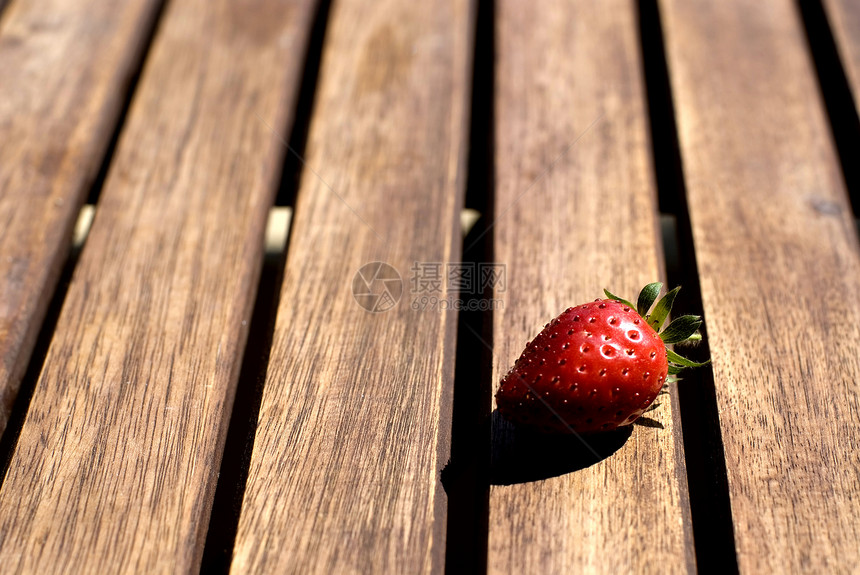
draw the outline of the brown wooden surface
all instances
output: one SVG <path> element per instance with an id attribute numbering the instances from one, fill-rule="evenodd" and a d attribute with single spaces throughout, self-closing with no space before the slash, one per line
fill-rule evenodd
<path id="1" fill-rule="evenodd" d="M 501 1 L 497 8 L 496 164 L 495 259 L 507 265 L 509 277 L 503 309 L 493 312 L 494 388 L 541 326 L 569 306 L 603 296 L 603 288 L 635 298 L 639 288 L 664 275 L 635 9 L 631 1 L 542 3 L 541 10 L 515 0 Z M 511 425 L 494 416 L 492 478 L 490 501 L 488 565 L 490 573 L 555 573 L 594 572 L 617 573 L 682 572 L 694 570 L 683 449 L 674 396 L 661 396 L 660 406 L 646 415 L 661 427 L 634 426 L 628 439 L 621 435 L 615 453 L 600 462 L 589 449 L 612 452 L 605 438 L 584 438 L 590 449 L 572 436 L 547 449 L 543 443 L 517 433 Z"/>
<path id="2" fill-rule="evenodd" d="M 316 3 L 312 0 L 169 1 L 145 66 L 17 444 L 0 442 L 14 450 L 0 489 L 0 572 L 198 572 L 264 248 L 264 229 L 280 174 Z M 413 263 L 456 262 L 460 257 L 475 1 L 333 0 L 274 335 L 233 558 L 233 572 L 443 572 L 448 501 L 439 476 L 449 457 L 457 313 L 413 307 Z M 741 573 L 854 572 L 860 562 L 860 246 L 798 7 L 804 7 L 817 55 L 829 58 L 817 11 L 792 0 L 659 0 L 694 243 L 710 348 L 738 563 Z M 489 234 L 494 260 L 506 265 L 507 280 L 492 317 L 493 388 L 541 326 L 571 304 L 599 297 L 604 286 L 631 298 L 643 284 L 664 277 L 635 1 L 529 3 L 496 1 L 495 184 Z M 125 0 L 109 7 L 89 1 L 12 0 L 0 16 L 0 436 L 66 255 L 80 206 L 96 175 L 161 1 Z M 690 572 L 696 567 L 675 387 L 629 434 L 535 440 L 493 417 L 487 560 L 489 573 Z M 821 0 L 856 104 L 860 90 L 860 10 L 849 0 Z M 375 314 L 361 309 L 350 292 L 357 269 L 371 261 L 385 261 L 401 272 L 403 293 L 395 309 Z M 824 92 L 837 109 L 834 77 L 825 75 Z M 710 533 L 707 512 L 695 516 L 697 533 Z M 697 551 L 724 547 L 699 540 Z M 286 239 L 271 237 L 273 255 Z"/>
<path id="3" fill-rule="evenodd" d="M 346 0 L 333 3 L 326 35 L 314 113 L 294 221 L 274 339 L 234 555 L 233 572 L 407 573 L 443 571 L 447 501 L 438 476 L 448 457 L 456 318 L 455 311 L 411 310 L 410 269 L 414 262 L 456 262 L 460 252 L 459 215 L 463 195 L 473 20 L 471 4 L 464 0 L 424 3 L 405 0 L 369 1 Z M 396 267 L 403 279 L 403 295 L 397 307 L 381 313 L 368 313 L 352 299 L 352 279 L 362 265 L 379 260 Z"/>
<path id="4" fill-rule="evenodd" d="M 260 118 L 283 130 L 289 124 L 302 67 L 313 2 L 258 1 L 247 7 L 231 1 L 171 2 L 163 16 L 111 168 L 86 246 L 78 264 L 0 496 L 0 564 L 4 572 L 190 572 L 199 565 L 245 334 L 258 279 L 266 215 L 277 185 L 285 147 Z"/>
<path id="5" fill-rule="evenodd" d="M 844 70 L 854 96 L 855 105 L 860 107 L 860 3 L 853 0 L 822 0 Z"/>
<path id="6" fill-rule="evenodd" d="M 0 161 L 0 379 L 0 430 L 2 434 L 51 296 L 70 245 L 72 230 L 80 207 L 99 168 L 147 34 L 160 1 L 154 0 L 129 0 L 107 4 L 96 1 L 37 0 L 11 2 L 0 15 Z"/>
<path id="7" fill-rule="evenodd" d="M 789 0 L 770 0 L 765 2 L 662 0 L 661 6 L 691 217 L 715 379 L 739 565 L 741 573 L 855 572 L 860 561 L 860 429 L 858 342 L 860 338 L 860 268 L 857 239 L 803 31 L 794 3 Z"/>

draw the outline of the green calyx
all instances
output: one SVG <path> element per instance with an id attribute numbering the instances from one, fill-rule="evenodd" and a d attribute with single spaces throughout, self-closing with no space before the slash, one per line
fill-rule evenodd
<path id="1" fill-rule="evenodd" d="M 673 320 L 663 329 L 663 325 L 670 313 L 676 297 L 681 288 L 677 287 L 665 294 L 655 305 L 655 301 L 662 290 L 663 284 L 658 281 L 647 285 L 642 289 L 638 297 L 636 306 L 604 289 L 605 295 L 610 299 L 617 301 L 637 310 L 640 316 L 654 329 L 665 344 L 672 344 L 701 341 L 701 335 L 698 330 L 703 322 L 701 316 L 689 315 L 681 316 Z M 701 367 L 710 363 L 710 359 L 701 363 L 693 361 L 667 349 L 667 356 L 669 364 L 668 371 L 670 376 L 675 376 L 685 368 Z M 671 381 L 678 381 L 677 377 L 670 377 Z"/>

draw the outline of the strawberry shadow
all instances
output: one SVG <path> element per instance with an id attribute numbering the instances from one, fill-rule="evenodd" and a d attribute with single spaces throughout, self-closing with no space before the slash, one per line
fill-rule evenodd
<path id="1" fill-rule="evenodd" d="M 612 431 L 588 434 L 549 434 L 539 433 L 516 427 L 501 417 L 496 409 L 492 414 L 493 436 L 489 474 L 490 483 L 494 485 L 509 485 L 543 480 L 584 469 L 607 458 L 621 448 L 631 435 L 633 427 L 629 425 Z"/>

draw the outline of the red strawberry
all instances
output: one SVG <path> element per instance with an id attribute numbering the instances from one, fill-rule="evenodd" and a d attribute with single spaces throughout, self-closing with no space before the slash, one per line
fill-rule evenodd
<path id="1" fill-rule="evenodd" d="M 673 321 L 662 333 L 658 333 L 668 314 L 679 288 L 668 293 L 655 305 L 652 314 L 647 315 L 663 284 L 653 283 L 642 289 L 636 306 L 605 291 L 608 298 L 570 308 L 546 325 L 543 331 L 527 346 L 514 366 L 502 380 L 496 399 L 501 415 L 512 422 L 544 432 L 588 432 L 608 430 L 630 424 L 643 413 L 658 395 L 670 375 L 676 374 L 684 367 L 697 367 L 705 364 L 692 362 L 667 349 L 665 344 L 701 338 L 697 332 L 702 322 L 699 316 L 683 316 Z"/>

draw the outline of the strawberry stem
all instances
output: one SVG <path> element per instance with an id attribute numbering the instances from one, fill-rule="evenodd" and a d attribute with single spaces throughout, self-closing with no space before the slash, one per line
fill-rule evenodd
<path id="1" fill-rule="evenodd" d="M 661 332 L 663 325 L 670 313 L 676 297 L 681 288 L 679 286 L 669 291 L 654 306 L 654 302 L 662 289 L 663 283 L 655 282 L 645 286 L 639 294 L 636 307 L 637 311 L 657 333 L 665 344 L 673 344 L 700 341 L 702 337 L 698 330 L 703 322 L 701 316 L 689 315 L 681 316 L 675 319 Z M 702 367 L 710 363 L 710 359 L 700 363 L 686 358 L 671 350 L 667 349 L 668 371 L 669 377 L 666 381 L 679 381 L 676 375 L 686 368 Z M 632 308 L 634 307 L 630 302 L 619 297 L 604 288 L 604 293 L 608 298 L 624 304 Z M 648 312 L 653 304 L 654 310 L 649 316 Z"/>

